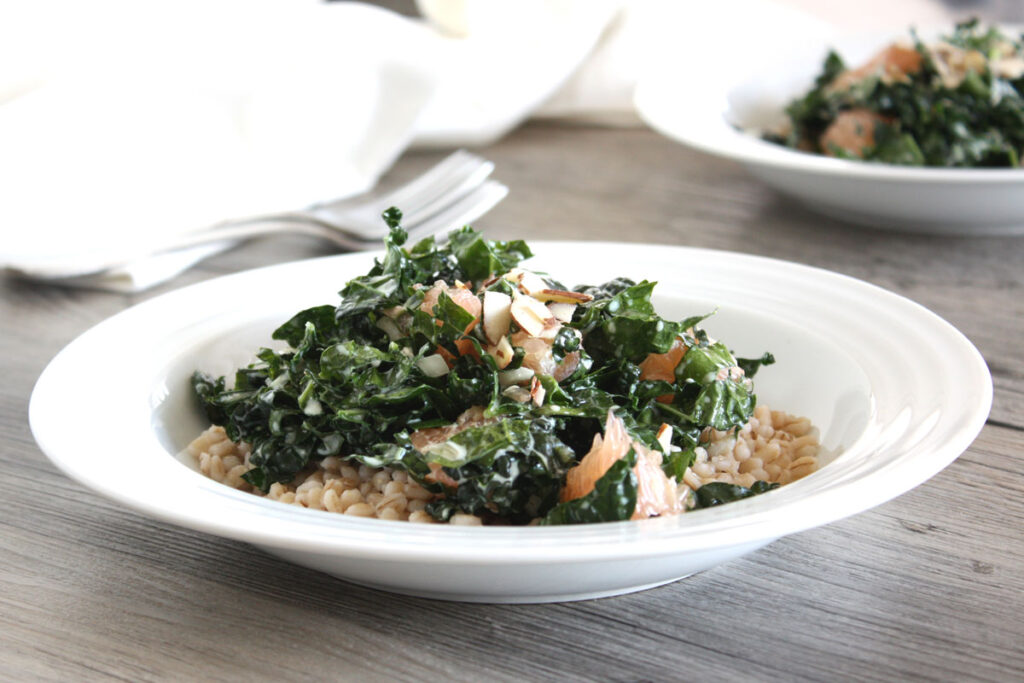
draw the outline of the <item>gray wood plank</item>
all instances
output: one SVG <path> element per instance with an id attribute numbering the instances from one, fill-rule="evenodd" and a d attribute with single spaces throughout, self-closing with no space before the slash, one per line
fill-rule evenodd
<path id="1" fill-rule="evenodd" d="M 0 627 L 6 635 L 0 672 L 32 671 L 56 677 L 86 670 L 137 680 L 174 674 L 228 680 L 243 676 L 321 676 L 343 663 L 347 674 L 383 674 L 411 681 L 431 674 L 469 681 L 484 675 L 527 673 L 534 677 L 669 679 L 673 671 L 712 677 L 823 679 L 831 675 L 868 680 L 967 678 L 971 680 L 1006 680 L 1024 667 L 1024 625 L 1017 616 L 1024 577 L 1020 555 L 1024 512 L 1021 482 L 1024 466 L 1011 452 L 1020 444 L 1013 430 L 990 426 L 968 453 L 931 482 L 876 510 L 780 541 L 753 555 L 660 589 L 612 599 L 563 605 L 491 606 L 444 603 L 390 595 L 350 585 L 283 562 L 244 545 L 151 522 L 83 491 L 47 466 L 4 481 L 5 497 L 33 487 L 46 491 L 47 506 L 25 503 L 31 518 L 15 507 L 2 522 L 0 565 L 8 587 L 0 596 Z M 979 497 L 990 504 L 972 508 Z"/>

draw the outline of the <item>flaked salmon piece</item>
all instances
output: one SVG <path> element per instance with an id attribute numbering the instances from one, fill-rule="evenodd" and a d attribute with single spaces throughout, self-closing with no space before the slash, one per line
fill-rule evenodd
<path id="1" fill-rule="evenodd" d="M 565 379 L 573 374 L 580 364 L 581 356 L 578 351 L 574 351 L 565 355 L 560 363 L 557 364 L 553 376 L 556 382 L 561 382 Z"/>
<path id="2" fill-rule="evenodd" d="M 438 463 L 428 463 L 431 472 L 424 478 L 428 481 L 432 481 L 443 485 L 448 488 L 458 488 L 458 483 L 444 471 L 443 466 Z"/>
<path id="3" fill-rule="evenodd" d="M 512 334 L 509 339 L 512 346 L 522 348 L 524 352 L 522 366 L 533 370 L 536 375 L 553 375 L 556 365 L 552 352 L 552 345 L 550 341 L 529 334 L 521 330 Z"/>
<path id="4" fill-rule="evenodd" d="M 688 349 L 682 339 L 677 337 L 669 351 L 661 354 L 651 353 L 640 364 L 640 380 L 658 380 L 675 383 L 675 370 L 685 355 Z M 671 403 L 674 399 L 674 393 L 660 395 L 656 400 L 662 403 Z"/>
<path id="5" fill-rule="evenodd" d="M 473 406 L 459 415 L 455 422 L 445 426 L 416 430 L 410 436 L 410 441 L 413 447 L 421 453 L 428 453 L 431 446 L 444 442 L 456 434 L 466 429 L 493 421 L 484 416 L 484 406 Z"/>
<path id="6" fill-rule="evenodd" d="M 875 145 L 875 128 L 877 124 L 886 122 L 884 118 L 878 114 L 867 109 L 860 108 L 840 112 L 822 135 L 819 141 L 820 146 L 824 154 L 835 157 L 837 149 L 858 157 L 863 157 L 866 150 Z"/>
<path id="7" fill-rule="evenodd" d="M 639 366 L 641 371 L 639 380 L 660 380 L 675 383 L 675 369 L 681 361 L 688 349 L 681 339 L 677 337 L 669 351 L 660 354 L 650 353 Z"/>
<path id="8" fill-rule="evenodd" d="M 845 71 L 839 74 L 827 88 L 832 91 L 838 91 L 845 90 L 870 77 L 876 76 L 887 83 L 908 81 L 908 75 L 920 71 L 922 64 L 922 56 L 913 46 L 896 43 L 884 48 L 863 65 L 855 69 Z"/>
<path id="9" fill-rule="evenodd" d="M 480 355 L 472 341 L 468 338 L 460 339 L 455 341 L 455 345 L 460 355 L 471 355 L 477 362 L 481 361 Z"/>
<path id="10" fill-rule="evenodd" d="M 682 500 L 679 495 L 677 482 L 665 474 L 661 467 L 663 458 L 659 451 L 646 448 L 641 443 L 634 442 L 633 447 L 637 454 L 637 463 L 633 470 L 637 480 L 637 500 L 635 509 L 631 519 L 642 519 L 658 516 L 678 514 L 684 511 Z"/>
<path id="11" fill-rule="evenodd" d="M 567 353 L 561 361 L 556 363 L 552 350 L 553 344 L 552 340 L 530 335 L 521 330 L 512 334 L 509 338 L 511 345 L 522 348 L 524 352 L 522 365 L 534 371 L 537 376 L 552 376 L 559 383 L 577 370 L 582 355 L 577 351 Z"/>
<path id="12" fill-rule="evenodd" d="M 626 431 L 623 421 L 615 416 L 610 409 L 605 422 L 604 435 L 595 434 L 591 449 L 576 465 L 567 472 L 565 485 L 560 496 L 563 502 L 580 498 L 593 490 L 598 479 L 605 474 L 612 464 L 626 455 L 633 443 Z"/>
<path id="13" fill-rule="evenodd" d="M 660 452 L 648 449 L 642 444 L 632 440 L 626 430 L 623 421 L 609 410 L 603 435 L 595 435 L 591 450 L 567 473 L 566 484 L 561 493 L 560 500 L 564 502 L 582 497 L 593 491 L 596 483 L 616 461 L 625 456 L 632 446 L 637 456 L 637 462 L 633 469 L 637 482 L 637 502 L 631 519 L 642 519 L 654 516 L 677 514 L 683 511 L 677 484 L 661 470 L 662 457 Z"/>
<path id="14" fill-rule="evenodd" d="M 442 281 L 438 281 L 426 292 L 419 309 L 432 315 L 441 293 L 445 292 L 456 304 L 475 317 L 474 319 L 463 332 L 467 333 L 473 329 L 479 321 L 482 309 L 482 303 L 476 294 L 464 287 L 451 287 Z"/>

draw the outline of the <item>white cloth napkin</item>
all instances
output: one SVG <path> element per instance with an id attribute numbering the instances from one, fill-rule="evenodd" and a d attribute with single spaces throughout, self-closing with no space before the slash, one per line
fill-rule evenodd
<path id="1" fill-rule="evenodd" d="M 225 219 L 302 207 L 367 191 L 409 145 L 454 146 L 490 144 L 533 114 L 636 124 L 630 100 L 637 77 L 654 64 L 678 61 L 682 80 L 687 70 L 730 60 L 740 63 L 768 41 L 825 27 L 801 12 L 764 0 L 705 3 L 653 0 L 419 0 L 425 20 L 411 20 L 379 8 L 351 2 L 323 4 L 305 0 L 185 0 L 161 4 L 133 0 L 34 0 L 0 0 L 0 265 L 27 273 L 121 257 L 128 265 L 102 277 L 68 283 L 133 291 L 164 281 L 223 244 L 147 259 L 155 244 Z"/>
<path id="2" fill-rule="evenodd" d="M 85 3 L 46 1 L 5 4 L 0 22 L 0 49 L 11 53 L 0 76 L 0 262 L 9 267 L 34 270 L 147 254 L 150 245 L 231 217 L 293 209 L 367 190 L 412 140 L 415 122 L 436 88 L 425 41 L 434 36 L 425 26 L 365 5 L 226 1 L 157 4 L 107 1 Z M 138 262 L 106 284 L 131 290 L 152 284 L 173 271 L 167 258 L 153 264 Z M 191 263 L 179 253 L 174 261 L 183 268 Z M 56 29 L 76 25 L 74 32 Z"/>

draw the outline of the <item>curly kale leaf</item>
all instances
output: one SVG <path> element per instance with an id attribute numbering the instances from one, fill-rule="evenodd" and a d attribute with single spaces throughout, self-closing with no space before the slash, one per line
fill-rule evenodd
<path id="1" fill-rule="evenodd" d="M 288 321 L 277 328 L 272 334 L 273 339 L 286 341 L 293 348 L 300 346 L 306 334 L 306 322 L 311 323 L 318 332 L 328 338 L 333 338 L 335 334 L 335 307 L 330 305 L 322 305 L 303 310 L 294 316 Z"/>
<path id="2" fill-rule="evenodd" d="M 582 497 L 556 505 L 541 521 L 542 525 L 576 524 L 626 520 L 630 519 L 635 511 L 637 499 L 637 480 L 633 468 L 636 462 L 635 450 L 631 449 L 626 456 L 616 461 L 597 481 L 593 490 Z"/>
<path id="3" fill-rule="evenodd" d="M 430 504 L 429 511 L 438 519 L 447 519 L 456 511 L 498 517 L 508 521 L 522 523 L 543 515 L 556 503 L 565 472 L 575 461 L 575 453 L 555 435 L 555 420 L 544 417 L 536 417 L 530 420 L 508 419 L 467 429 L 430 449 L 422 456 L 425 461 L 442 465 L 446 473 L 458 486 L 443 499 Z"/>
<path id="4" fill-rule="evenodd" d="M 451 233 L 448 238 L 451 249 L 465 275 L 464 280 L 480 282 L 493 275 L 505 273 L 515 267 L 521 261 L 532 256 L 532 253 L 524 241 L 520 240 L 507 242 L 486 240 L 482 235 L 467 226 Z"/>
<path id="5" fill-rule="evenodd" d="M 979 20 L 974 17 L 955 24 L 953 33 L 944 37 L 945 41 L 958 47 L 969 50 L 976 50 L 985 55 L 990 55 L 1006 41 L 1006 37 L 995 27 L 983 30 Z"/>
<path id="6" fill-rule="evenodd" d="M 258 355 L 259 361 L 236 373 L 234 389 L 227 389 L 224 378 L 215 379 L 197 371 L 193 376 L 192 385 L 212 423 L 223 425 L 230 439 L 251 443 L 253 469 L 244 476 L 250 483 L 264 491 L 273 483 L 288 481 L 310 463 L 341 452 L 343 444 L 348 450 L 369 448 L 426 418 L 437 418 L 433 400 L 440 391 L 417 367 L 415 360 L 392 344 L 382 350 L 350 340 L 330 345 L 311 320 L 306 320 L 303 339 L 294 350 L 280 354 L 264 348 Z"/>
<path id="7" fill-rule="evenodd" d="M 693 423 L 702 427 L 708 426 L 721 431 L 746 424 L 757 402 L 746 382 L 732 378 L 729 371 L 738 363 L 726 346 L 719 341 L 712 344 L 698 345 L 690 348 L 676 368 L 677 385 L 681 387 L 673 402 L 673 406 L 688 416 Z"/>
<path id="8" fill-rule="evenodd" d="M 682 482 L 686 471 L 694 462 L 696 458 L 695 445 L 690 445 L 685 449 L 680 449 L 663 455 L 662 466 L 663 472 L 669 477 L 675 478 L 677 482 Z"/>
<path id="9" fill-rule="evenodd" d="M 745 377 L 749 379 L 753 378 L 762 367 L 772 365 L 777 361 L 771 352 L 766 352 L 760 357 L 755 359 L 743 358 L 736 358 L 736 363 L 744 372 Z"/>
<path id="10" fill-rule="evenodd" d="M 756 481 L 750 488 L 719 482 L 713 482 L 702 486 L 696 490 L 697 508 L 705 508 L 723 504 L 761 494 L 778 488 L 780 484 L 761 481 Z"/>
<path id="11" fill-rule="evenodd" d="M 336 315 L 339 320 L 348 320 L 403 303 L 414 293 L 414 285 L 428 285 L 437 280 L 454 281 L 479 281 L 494 273 L 502 273 L 515 266 L 523 259 L 533 255 L 523 241 L 500 242 L 487 240 L 478 232 L 467 226 L 451 232 L 446 247 L 439 247 L 432 236 L 422 240 L 410 249 L 402 248 L 407 235 L 397 222 L 401 217 L 401 212 L 393 208 L 384 213 L 391 230 L 385 241 L 385 256 L 377 260 L 369 272 L 350 281 L 341 292 L 342 301 L 337 308 Z"/>
<path id="12" fill-rule="evenodd" d="M 665 320 L 656 314 L 650 299 L 655 283 L 646 281 L 636 284 L 629 284 L 624 288 L 618 287 L 630 281 L 619 280 L 596 290 L 602 294 L 614 293 L 579 306 L 572 324 L 584 334 L 584 347 L 590 356 L 601 362 L 613 359 L 623 358 L 638 364 L 650 353 L 666 353 L 685 328 L 679 323 Z M 595 289 L 584 287 L 583 291 Z"/>
<path id="13" fill-rule="evenodd" d="M 691 414 L 693 421 L 700 425 L 706 425 L 720 431 L 724 431 L 746 424 L 755 407 L 755 397 L 741 384 L 727 380 L 715 380 L 702 389 L 694 403 Z"/>

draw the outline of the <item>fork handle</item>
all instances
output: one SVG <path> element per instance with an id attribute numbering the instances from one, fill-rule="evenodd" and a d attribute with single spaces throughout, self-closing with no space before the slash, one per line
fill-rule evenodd
<path id="1" fill-rule="evenodd" d="M 76 262 L 72 268 L 62 265 L 43 265 L 27 267 L 7 268 L 19 275 L 35 279 L 56 281 L 83 279 L 121 268 L 139 260 L 153 256 L 219 242 L 235 242 L 267 235 L 283 233 L 308 235 L 330 240 L 348 249 L 365 249 L 365 245 L 326 228 L 314 219 L 305 216 L 302 220 L 280 220 L 278 216 L 249 219 L 245 222 L 231 221 L 232 224 L 191 233 L 148 245 L 145 250 L 122 254 L 86 263 Z"/>

